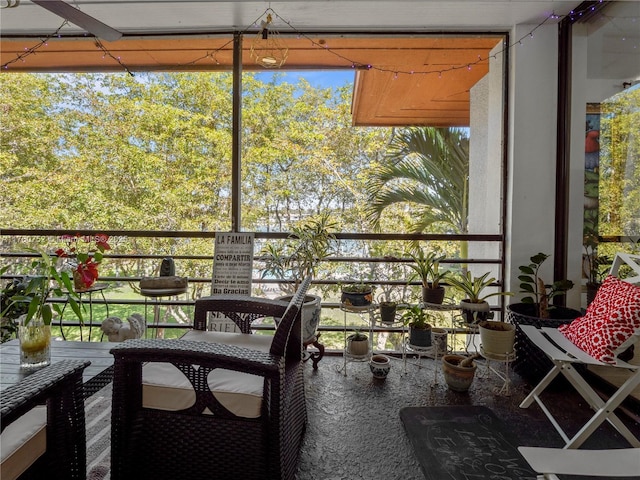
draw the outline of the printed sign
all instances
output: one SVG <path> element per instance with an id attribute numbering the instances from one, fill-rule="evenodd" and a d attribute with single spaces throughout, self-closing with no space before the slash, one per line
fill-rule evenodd
<path id="1" fill-rule="evenodd" d="M 211 295 L 251 295 L 253 266 L 254 233 L 216 232 L 213 271 L 211 290 Z M 209 330 L 226 332 L 238 330 L 233 322 L 220 314 L 215 315 L 211 314 L 209 324 Z"/>

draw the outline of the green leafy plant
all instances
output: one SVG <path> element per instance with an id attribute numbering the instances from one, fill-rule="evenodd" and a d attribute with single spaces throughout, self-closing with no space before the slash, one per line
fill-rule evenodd
<path id="1" fill-rule="evenodd" d="M 446 257 L 443 255 L 438 255 L 438 253 L 433 251 L 426 253 L 420 248 L 417 248 L 407 254 L 414 262 L 406 264 L 414 271 L 412 278 L 419 278 L 424 288 L 431 288 L 435 289 L 440 286 L 440 282 L 446 279 L 449 275 L 449 270 L 440 271 L 440 262 Z"/>
<path id="2" fill-rule="evenodd" d="M 587 275 L 587 284 L 595 286 L 601 283 L 609 272 L 613 260 L 609 256 L 603 255 L 598 255 L 598 245 L 597 236 L 593 235 L 585 235 L 584 242 L 584 248 L 585 254 L 583 255 L 584 265 L 584 269 Z"/>
<path id="3" fill-rule="evenodd" d="M 17 319 L 22 315 L 27 313 L 27 305 L 22 303 L 12 303 L 12 297 L 20 295 L 24 295 L 25 285 L 23 281 L 19 279 L 13 279 L 4 284 L 0 292 L 0 342 L 5 342 L 12 338 L 17 330 Z M 4 274 L 10 266 L 5 266 L 0 271 L 0 275 Z"/>
<path id="4" fill-rule="evenodd" d="M 404 310 L 401 316 L 404 325 L 410 326 L 416 329 L 426 329 L 430 327 L 429 321 L 433 318 L 427 311 L 422 309 L 419 305 L 414 305 L 404 309 Z"/>
<path id="5" fill-rule="evenodd" d="M 74 235 L 65 235 L 60 238 L 66 242 L 66 248 L 60 248 L 55 252 L 58 257 L 65 258 L 69 258 L 73 263 L 73 270 L 78 276 L 85 287 L 89 287 L 98 279 L 98 267 L 103 259 L 103 253 L 111 248 L 108 242 L 110 236 L 103 234 L 99 234 L 92 236 L 82 236 L 78 234 Z M 85 251 L 82 250 L 84 245 Z"/>
<path id="6" fill-rule="evenodd" d="M 261 278 L 272 276 L 283 280 L 288 279 L 293 281 L 293 286 L 287 290 L 295 291 L 304 278 L 310 275 L 315 278 L 318 264 L 334 252 L 336 239 L 334 233 L 338 225 L 331 220 L 328 213 L 324 213 L 316 219 L 310 219 L 295 226 L 292 230 L 287 242 L 280 244 L 267 244 L 261 251 L 265 265 L 261 272 Z"/>
<path id="7" fill-rule="evenodd" d="M 457 276 L 453 276 L 449 277 L 448 282 L 460 291 L 464 295 L 466 300 L 471 303 L 480 303 L 485 302 L 488 298 L 496 296 L 510 296 L 514 294 L 511 292 L 501 291 L 488 293 L 483 295 L 483 290 L 496 282 L 495 278 L 489 276 L 490 272 L 487 272 L 479 277 L 472 276 L 471 272 L 467 271 L 466 273 L 462 273 Z"/>
<path id="8" fill-rule="evenodd" d="M 38 255 L 30 264 L 29 273 L 20 281 L 20 287 L 2 304 L 7 306 L 0 313 L 0 318 L 11 312 L 24 311 L 25 318 L 23 322 L 25 326 L 34 318 L 42 318 L 44 325 L 50 325 L 54 311 L 62 316 L 62 304 L 48 304 L 47 300 L 51 294 L 58 296 L 67 295 L 71 309 L 82 322 L 83 316 L 79 301 L 79 297 L 74 291 L 71 279 L 66 271 L 58 271 L 56 267 L 57 257 L 51 255 L 43 250 L 35 249 L 25 249 Z"/>
<path id="9" fill-rule="evenodd" d="M 368 336 L 360 331 L 361 330 L 354 330 L 354 333 L 350 334 L 347 338 L 352 341 L 366 341 L 368 340 Z"/>
<path id="10" fill-rule="evenodd" d="M 571 280 L 560 280 L 556 281 L 551 284 L 546 284 L 539 275 L 539 271 L 542 265 L 550 255 L 539 253 L 529 258 L 531 263 L 519 267 L 521 274 L 517 277 L 520 281 L 520 288 L 523 293 L 529 294 L 522 299 L 522 303 L 533 304 L 536 308 L 536 315 L 540 318 L 548 318 L 549 314 L 549 304 L 551 299 L 559 295 L 563 295 L 575 285 Z"/>
<path id="11" fill-rule="evenodd" d="M 371 293 L 372 289 L 372 286 L 367 284 L 361 283 L 354 283 L 350 284 L 346 284 L 341 287 L 341 291 L 348 293 L 363 293 L 361 294 Z"/>

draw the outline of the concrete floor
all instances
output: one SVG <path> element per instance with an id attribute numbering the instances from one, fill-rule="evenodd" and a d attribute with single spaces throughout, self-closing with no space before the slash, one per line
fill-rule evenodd
<path id="1" fill-rule="evenodd" d="M 502 420 L 510 426 L 520 445 L 561 447 L 565 444 L 537 405 L 524 409 L 519 408 L 519 404 L 532 387 L 517 376 L 512 374 L 511 396 L 495 395 L 494 390 L 502 385 L 501 380 L 481 366 L 468 393 L 456 393 L 448 389 L 440 373 L 434 385 L 434 360 L 422 359 L 420 368 L 409 362 L 405 371 L 402 359 L 394 359 L 392 369 L 385 381 L 374 380 L 366 362 L 347 363 L 347 377 L 342 373 L 343 359 L 340 355 L 321 359 L 317 372 L 313 370 L 310 362 L 305 365 L 307 399 L 309 418 L 297 479 L 302 480 L 408 480 L 425 478 L 399 418 L 399 410 L 406 406 L 480 405 L 489 407 Z M 576 432 L 591 416 L 589 407 L 571 388 L 559 386 L 549 393 L 549 401 L 554 414 L 570 434 Z M 581 448 L 620 448 L 630 446 L 609 424 L 602 426 Z M 640 424 L 624 416 L 623 421 L 636 435 L 640 436 Z M 572 476 L 572 480 L 583 478 Z"/>

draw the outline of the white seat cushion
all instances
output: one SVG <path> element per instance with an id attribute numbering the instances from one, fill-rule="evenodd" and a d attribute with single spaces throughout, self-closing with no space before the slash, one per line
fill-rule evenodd
<path id="1" fill-rule="evenodd" d="M 192 406 L 195 401 L 195 394 L 189 381 L 176 367 L 169 363 L 151 363 L 143 365 L 143 407 L 171 411 L 181 410 Z M 236 415 L 247 418 L 259 418 L 261 411 L 264 381 L 262 377 L 223 369 L 216 369 L 208 375 L 208 384 L 216 399 L 226 408 Z M 271 346 L 272 336 L 235 333 L 224 333 L 205 331 L 192 331 L 183 336 L 185 340 L 230 344 L 261 351 L 268 352 Z"/>
<path id="2" fill-rule="evenodd" d="M 12 480 L 17 478 L 35 462 L 46 450 L 46 433 L 47 411 L 46 406 L 40 406 L 34 408 L 18 419 L 7 426 L 0 436 L 0 479 L 5 480 Z"/>

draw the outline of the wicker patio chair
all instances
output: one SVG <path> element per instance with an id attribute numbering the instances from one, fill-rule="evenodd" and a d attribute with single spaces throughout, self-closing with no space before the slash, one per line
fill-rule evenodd
<path id="1" fill-rule="evenodd" d="M 196 301 L 195 318 L 196 330 L 179 340 L 129 340 L 111 350 L 115 358 L 113 393 L 111 476 L 112 480 L 143 479 L 269 479 L 294 479 L 306 421 L 306 408 L 304 392 L 300 309 L 311 279 L 305 279 L 290 303 L 246 297 L 207 297 Z M 224 333 L 204 331 L 208 311 L 222 312 L 246 330 L 250 318 L 268 316 L 281 318 L 273 336 L 245 333 Z M 184 401 L 184 382 L 188 387 L 190 397 L 186 405 Z M 183 383 L 178 388 L 174 382 L 176 369 Z M 233 383 L 232 392 L 222 389 L 229 382 Z M 247 385 L 254 383 L 253 393 L 247 391 Z M 158 385 L 163 379 L 168 385 Z"/>
<path id="2" fill-rule="evenodd" d="M 53 364 L 33 373 L 17 383 L 3 390 L 0 396 L 1 439 L 3 454 L 0 476 L 3 480 L 22 479 L 57 479 L 61 480 L 86 479 L 86 438 L 82 375 L 90 361 L 64 360 Z"/>

